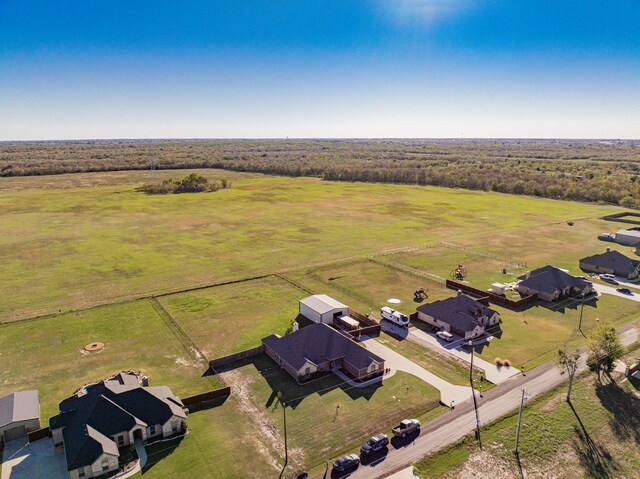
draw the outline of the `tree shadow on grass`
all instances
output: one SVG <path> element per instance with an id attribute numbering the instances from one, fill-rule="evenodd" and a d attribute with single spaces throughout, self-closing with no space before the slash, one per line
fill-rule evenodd
<path id="1" fill-rule="evenodd" d="M 574 407 L 570 402 L 569 404 L 579 424 L 574 426 L 574 431 L 575 435 L 572 441 L 572 447 L 577 456 L 580 463 L 590 477 L 605 479 L 615 476 L 619 467 L 607 449 L 602 445 L 595 442 L 591 437 Z"/>
<path id="2" fill-rule="evenodd" d="M 596 394 L 602 404 L 611 414 L 610 425 L 614 433 L 619 439 L 628 440 L 634 440 L 636 444 L 640 444 L 640 398 L 627 388 L 621 387 L 608 377 L 605 383 L 598 383 L 596 386 Z"/>

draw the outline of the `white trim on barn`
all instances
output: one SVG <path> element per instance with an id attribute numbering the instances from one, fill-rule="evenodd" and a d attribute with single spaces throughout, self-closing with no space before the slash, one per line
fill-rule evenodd
<path id="1" fill-rule="evenodd" d="M 333 324 L 335 319 L 349 315 L 349 307 L 324 294 L 320 294 L 307 297 L 299 301 L 299 313 L 311 321 L 318 323 Z"/>

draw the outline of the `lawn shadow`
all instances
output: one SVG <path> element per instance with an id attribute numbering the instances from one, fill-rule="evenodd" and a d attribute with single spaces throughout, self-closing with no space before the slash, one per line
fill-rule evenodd
<path id="1" fill-rule="evenodd" d="M 588 472 L 591 477 L 606 479 L 606 478 L 615 477 L 615 473 L 619 468 L 615 461 L 607 449 L 602 445 L 596 443 L 591 437 L 574 407 L 572 403 L 568 403 L 578 422 L 578 425 L 574 425 L 574 430 L 575 436 L 572 442 L 573 449 L 577 456 L 580 463 Z"/>
<path id="2" fill-rule="evenodd" d="M 179 437 L 171 440 L 153 443 L 145 447 L 148 457 L 147 463 L 140 473 L 143 475 L 148 472 L 163 460 L 171 455 L 181 443 L 184 437 Z"/>
<path id="3" fill-rule="evenodd" d="M 640 398 L 632 391 L 625 387 L 621 387 L 611 379 L 606 379 L 606 383 L 597 382 L 596 389 L 596 395 L 599 399 L 601 403 L 611 414 L 610 425 L 615 435 L 619 438 L 625 440 L 633 439 L 636 444 L 640 444 Z"/>
<path id="4" fill-rule="evenodd" d="M 383 384 L 379 382 L 365 387 L 355 387 L 345 383 L 342 379 L 331 373 L 303 384 L 298 384 L 285 370 L 281 368 L 269 357 L 265 354 L 261 354 L 225 365 L 217 369 L 217 374 L 249 366 L 255 368 L 272 390 L 264 405 L 268 409 L 278 407 L 278 393 L 281 393 L 281 401 L 285 403 L 286 407 L 297 408 L 307 396 L 316 394 L 323 395 L 339 388 L 352 399 L 364 398 L 368 401 Z"/>

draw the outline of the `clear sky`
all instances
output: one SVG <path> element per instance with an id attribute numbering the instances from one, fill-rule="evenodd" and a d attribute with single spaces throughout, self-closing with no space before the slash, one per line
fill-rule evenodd
<path id="1" fill-rule="evenodd" d="M 180 0 L 77 0 L 0 0 L 0 140 L 19 139 L 127 138 L 352 137 L 514 137 L 640 138 L 640 0 Z"/>

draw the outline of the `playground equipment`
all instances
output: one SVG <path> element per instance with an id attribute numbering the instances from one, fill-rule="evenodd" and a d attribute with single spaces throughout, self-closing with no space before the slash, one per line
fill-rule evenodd
<path id="1" fill-rule="evenodd" d="M 414 299 L 416 302 L 420 302 L 424 299 L 426 300 L 429 296 L 429 291 L 424 288 L 420 288 L 415 291 L 414 292 Z"/>
<path id="2" fill-rule="evenodd" d="M 452 280 L 453 279 L 460 280 L 464 280 L 467 276 L 467 270 L 465 266 L 459 263 L 451 273 Z"/>

